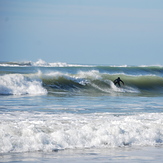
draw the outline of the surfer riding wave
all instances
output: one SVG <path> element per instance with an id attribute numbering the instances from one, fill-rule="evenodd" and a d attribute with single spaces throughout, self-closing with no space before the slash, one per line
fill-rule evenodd
<path id="1" fill-rule="evenodd" d="M 124 82 L 119 78 L 121 77 L 119 77 L 113 81 L 116 86 L 117 83 L 119 87 L 121 87 L 120 82 L 122 82 L 124 86 Z"/>

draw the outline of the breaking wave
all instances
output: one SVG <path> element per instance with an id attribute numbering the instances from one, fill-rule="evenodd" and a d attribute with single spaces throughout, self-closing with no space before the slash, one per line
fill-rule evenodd
<path id="1" fill-rule="evenodd" d="M 91 94 L 100 93 L 104 93 L 123 92 L 129 92 L 138 93 L 139 91 L 138 89 L 130 86 L 126 85 L 120 88 L 116 87 L 113 82 L 112 78 L 114 78 L 114 76 L 105 74 L 101 74 L 99 71 L 93 70 L 91 71 L 80 71 L 76 74 L 72 74 L 59 72 L 54 72 L 46 74 L 41 74 L 43 73 L 39 72 L 39 75 L 43 82 L 44 87 L 50 92 L 63 91 L 69 91 L 82 92 Z"/>
<path id="2" fill-rule="evenodd" d="M 0 66 L 7 67 L 32 67 L 30 66 L 37 67 L 91 67 L 90 65 L 86 65 L 74 64 L 68 64 L 64 62 L 59 62 L 49 63 L 41 59 L 37 60 L 39 61 L 34 62 L 30 61 L 20 62 L 0 62 Z"/>
<path id="3" fill-rule="evenodd" d="M 54 151 L 66 149 L 77 149 L 100 148 L 112 148 L 128 146 L 151 146 L 162 145 L 163 141 L 163 122 L 162 124 L 163 115 L 162 113 L 144 114 L 128 116 L 115 116 L 108 113 L 99 113 L 79 115 L 69 114 L 50 114 L 38 113 L 18 112 L 12 113 L 13 114 L 7 113 L 7 118 L 0 114 L 0 153 L 16 152 L 49 151 Z"/>
<path id="4" fill-rule="evenodd" d="M 95 70 L 91 70 L 89 71 L 79 71 L 79 72 L 75 74 L 65 73 L 57 71 L 49 73 L 45 73 L 39 72 L 39 77 L 42 81 L 43 82 L 43 86 L 49 91 L 47 92 L 52 92 L 54 93 L 58 91 L 74 91 L 83 92 L 91 94 L 100 93 L 111 93 L 118 92 L 127 93 L 125 92 L 132 93 L 140 93 L 144 91 L 153 92 L 157 92 L 161 93 L 163 90 L 163 78 L 159 76 L 152 75 L 140 76 L 134 76 L 123 74 L 118 74 L 123 80 L 125 84 L 120 87 L 115 86 L 113 82 L 114 80 L 117 76 L 117 74 L 100 73 L 99 71 Z"/>
<path id="5" fill-rule="evenodd" d="M 3 95 L 23 95 L 27 94 L 34 95 L 47 94 L 47 90 L 42 87 L 42 82 L 38 80 L 26 77 L 20 74 L 5 74 L 7 75 L 0 76 L 0 94 Z"/>
<path id="6" fill-rule="evenodd" d="M 19 67 L 21 64 L 17 67 L 0 67 L 0 95 L 12 95 L 35 94 L 42 94 L 63 92 L 67 92 L 86 93 L 90 95 L 95 95 L 98 93 L 111 94 L 116 92 L 125 93 L 137 93 L 148 92 L 163 93 L 163 67 L 159 66 L 153 66 L 149 67 L 143 66 L 138 66 L 136 67 L 123 65 L 125 66 L 95 66 L 91 67 L 76 65 L 80 67 L 70 67 L 75 65 L 69 65 L 65 63 L 47 63 L 42 60 L 37 61 L 39 62 L 31 63 L 22 63 L 22 65 L 29 65 L 33 67 Z M 113 82 L 118 76 L 123 80 L 125 84 L 120 87 L 115 86 Z M 9 63 L 12 65 L 14 63 Z"/>
<path id="7" fill-rule="evenodd" d="M 35 74 L 30 74 L 26 75 L 20 74 L 7 74 L 0 76 L 0 95 L 12 95 L 35 94 L 43 94 L 61 92 L 68 92 L 87 93 L 91 95 L 98 93 L 113 93 L 117 92 L 126 93 L 140 93 L 144 91 L 153 92 L 159 92 L 159 93 L 163 92 L 163 78 L 159 76 L 152 75 L 140 76 L 134 76 L 123 74 L 118 74 L 123 80 L 125 84 L 120 87 L 114 85 L 113 81 L 117 76 L 117 74 L 113 74 L 101 73 L 95 69 L 90 71 L 80 71 L 75 74 L 66 73 L 57 71 L 46 73 L 39 71 Z"/>

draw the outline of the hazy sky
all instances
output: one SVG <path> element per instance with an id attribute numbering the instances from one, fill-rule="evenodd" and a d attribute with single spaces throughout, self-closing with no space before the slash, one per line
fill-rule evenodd
<path id="1" fill-rule="evenodd" d="M 132 65 L 148 65 L 159 64 L 163 65 L 163 0 L 0 0 L 0 61 L 36 61 L 39 59 L 45 60 L 47 62 L 65 62 L 69 63 L 123 65 L 123 64 Z"/>

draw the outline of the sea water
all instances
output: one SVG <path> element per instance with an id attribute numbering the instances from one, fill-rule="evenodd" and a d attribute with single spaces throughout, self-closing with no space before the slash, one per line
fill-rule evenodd
<path id="1" fill-rule="evenodd" d="M 37 62 L 0 62 L 0 162 L 19 162 L 23 161 L 30 162 L 39 162 L 43 161 L 54 162 L 113 162 L 163 162 L 163 157 L 161 153 L 163 152 L 163 66 L 129 66 L 125 65 L 121 66 L 103 65 L 81 65 L 62 63 L 47 63 L 44 61 L 40 60 Z M 119 87 L 115 86 L 113 82 L 118 76 L 125 82 Z"/>

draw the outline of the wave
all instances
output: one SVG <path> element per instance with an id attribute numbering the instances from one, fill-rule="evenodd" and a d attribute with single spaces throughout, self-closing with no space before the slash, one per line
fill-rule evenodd
<path id="1" fill-rule="evenodd" d="M 71 91 L 87 93 L 92 94 L 99 93 L 103 93 L 122 92 L 137 92 L 139 91 L 135 88 L 134 88 L 127 86 L 127 85 L 122 88 L 119 88 L 114 85 L 110 77 L 108 76 L 112 77 L 109 75 L 105 75 L 103 76 L 99 71 L 93 70 L 91 71 L 80 71 L 76 74 L 72 74 L 59 72 L 53 72 L 45 74 L 43 74 L 40 72 L 39 71 L 39 75 L 42 80 L 44 86 L 49 92 L 64 91 Z"/>
<path id="2" fill-rule="evenodd" d="M 0 76 L 0 94 L 3 95 L 26 95 L 24 94 L 34 95 L 47 94 L 47 90 L 42 87 L 42 82 L 38 80 L 26 77 L 20 74 L 5 74 L 7 75 Z"/>
<path id="3" fill-rule="evenodd" d="M 92 67 L 91 65 L 87 65 L 75 64 L 70 64 L 63 62 L 59 62 L 49 63 L 41 59 L 37 60 L 39 61 L 34 62 L 30 61 L 18 62 L 0 62 L 0 66 L 5 67 L 29 67 L 33 66 L 34 67 Z"/>
<path id="4" fill-rule="evenodd" d="M 6 116 L 0 115 L 0 153 L 16 152 L 51 151 L 70 149 L 105 148 L 113 148 L 129 146 L 154 146 L 163 144 L 163 123 L 162 125 L 163 113 L 154 113 L 144 114 L 125 116 L 121 115 L 117 116 L 107 113 L 82 114 L 48 114 L 35 112 L 31 113 L 27 112 L 12 112 L 12 114 L 6 112 Z"/>
<path id="5" fill-rule="evenodd" d="M 30 61 L 27 61 L 23 62 L 0 62 L 0 66 L 5 67 L 21 67 L 32 66 L 32 62 Z"/>
<path id="6" fill-rule="evenodd" d="M 54 72 L 46 74 L 40 74 L 44 85 L 47 89 L 50 88 L 55 90 L 53 91 L 60 90 L 78 90 L 84 92 L 89 92 L 90 94 L 97 93 L 109 93 L 120 92 L 139 93 L 145 91 L 153 91 L 160 92 L 160 94 L 163 90 L 163 78 L 158 76 L 153 75 L 141 76 L 134 76 L 123 74 L 114 74 L 100 73 L 100 72 L 96 70 L 92 70 L 90 71 L 80 71 L 76 74 L 72 74 L 59 72 Z M 117 76 L 120 76 L 123 80 L 125 84 L 123 87 L 123 83 L 120 87 L 115 86 L 113 82 L 116 77 L 117 79 Z"/>
<path id="7" fill-rule="evenodd" d="M 155 69 L 159 68 L 157 69 L 162 69 L 163 67 L 163 65 L 142 65 L 138 66 L 122 65 L 94 65 L 88 64 L 90 65 L 82 64 L 70 64 L 63 62 L 54 62 L 50 63 L 45 61 L 41 59 L 39 59 L 39 60 L 35 62 L 29 61 L 25 61 L 21 62 L 17 61 L 13 62 L 0 62 L 0 66 L 5 67 L 32 67 L 30 66 L 37 67 L 93 67 L 110 68 L 125 68 L 135 69 L 137 68 L 146 70 L 144 69 L 148 68 Z"/>
<path id="8" fill-rule="evenodd" d="M 85 93 L 90 95 L 94 95 L 102 93 L 107 94 L 113 94 L 117 92 L 124 93 L 142 93 L 146 92 L 151 93 L 155 92 L 156 93 L 163 93 L 163 78 L 159 76 L 153 75 L 130 75 L 123 73 L 117 73 L 113 74 L 104 72 L 104 74 L 98 70 L 94 70 L 78 71 L 72 74 L 67 72 L 57 71 L 43 72 L 39 70 L 36 74 L 6 74 L 0 76 L 0 95 L 12 95 L 35 94 L 43 94 L 52 93 L 54 94 L 59 92 L 78 93 Z M 121 84 L 121 87 L 115 86 L 113 82 L 118 76 L 123 80 L 125 84 Z"/>

